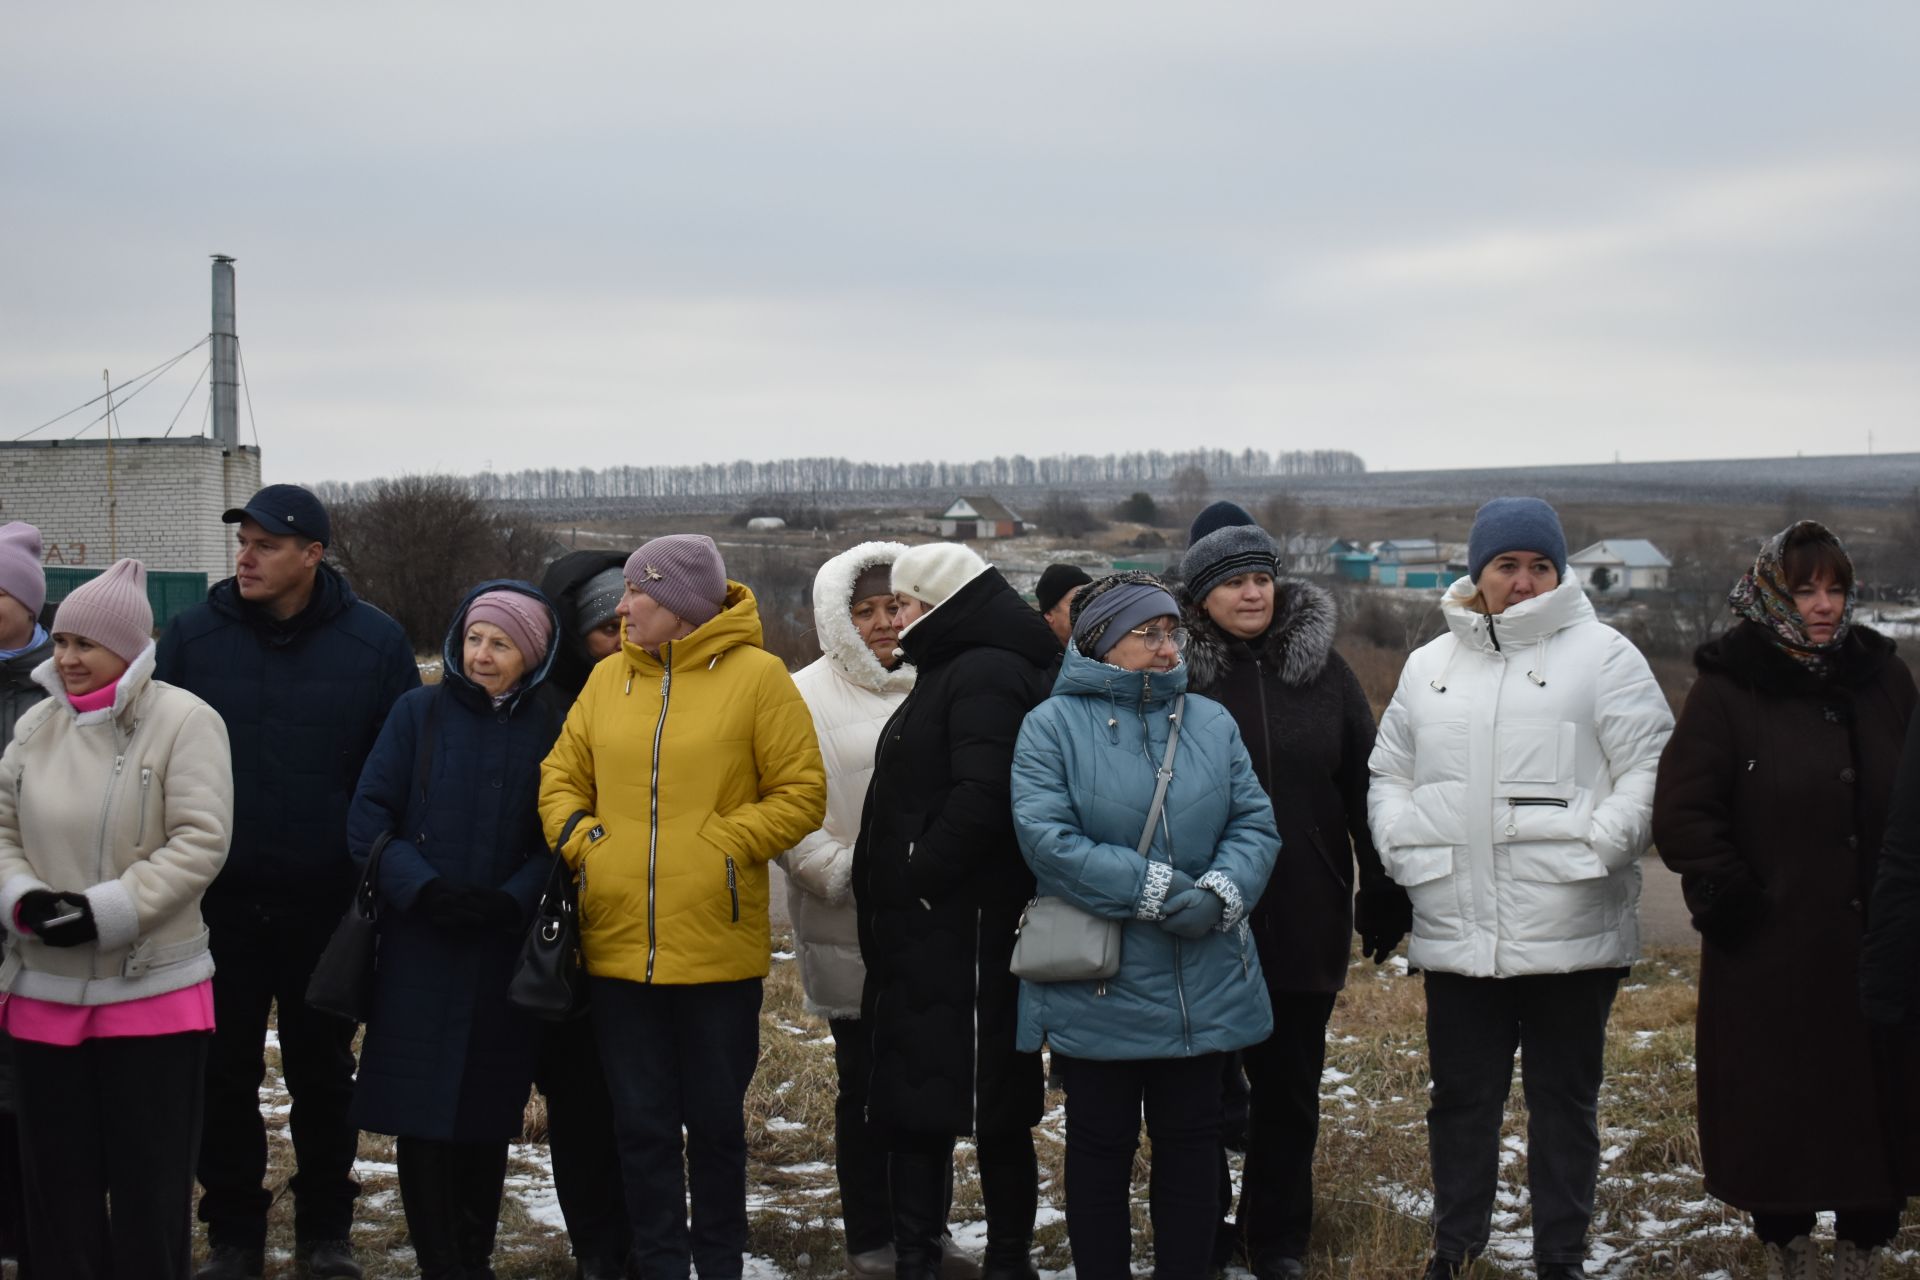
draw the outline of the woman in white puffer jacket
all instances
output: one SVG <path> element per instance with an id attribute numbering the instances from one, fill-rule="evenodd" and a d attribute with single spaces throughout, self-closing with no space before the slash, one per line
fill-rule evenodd
<path id="1" fill-rule="evenodd" d="M 892 562 L 908 548 L 901 543 L 869 541 L 831 558 L 818 570 L 813 588 L 814 624 L 823 655 L 793 677 L 812 715 L 829 783 L 825 824 L 779 858 L 789 880 L 789 907 L 808 1010 L 828 1019 L 835 1041 L 840 1084 L 836 1110 L 836 1149 L 849 1268 L 856 1275 L 893 1276 L 894 1260 L 885 1145 L 865 1122 L 869 1040 L 858 1027 L 864 977 L 852 889 L 853 853 L 882 728 L 914 684 L 914 669 L 899 662 L 897 608 L 889 581 Z"/>
<path id="2" fill-rule="evenodd" d="M 1639 859 L 1648 844 L 1655 773 L 1674 718 L 1643 657 L 1620 633 L 1598 621 L 1580 583 L 1566 579 L 1565 539 L 1553 508 L 1536 498 L 1501 498 L 1480 509 L 1469 541 L 1470 577 L 1454 582 L 1441 604 L 1449 631 L 1410 655 L 1370 759 L 1369 825 L 1387 872 L 1409 891 L 1415 914 L 1408 963 L 1425 974 L 1432 1093 L 1428 1119 L 1435 1194 L 1433 1280 L 1454 1276 L 1488 1244 L 1499 1134 L 1516 1048 L 1523 1050 L 1535 1262 L 1541 1280 L 1581 1275 L 1598 1163 L 1597 1104 L 1605 1026 L 1617 985 L 1638 954 Z"/>

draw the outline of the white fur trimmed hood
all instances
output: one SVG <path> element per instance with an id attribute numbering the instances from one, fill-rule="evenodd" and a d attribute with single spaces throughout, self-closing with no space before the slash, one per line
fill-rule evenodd
<path id="1" fill-rule="evenodd" d="M 916 671 L 906 663 L 889 672 L 861 640 L 850 615 L 853 585 L 861 573 L 876 565 L 892 565 L 909 547 L 898 542 L 876 541 L 858 544 L 826 561 L 817 572 L 813 587 L 814 626 L 823 655 L 841 676 L 857 686 L 878 694 L 903 693 L 912 688 Z"/>

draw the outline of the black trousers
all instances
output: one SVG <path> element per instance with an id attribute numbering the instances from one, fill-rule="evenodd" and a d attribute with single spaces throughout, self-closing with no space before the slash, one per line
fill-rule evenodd
<path id="1" fill-rule="evenodd" d="M 216 967 L 214 990 L 216 1025 L 206 1069 L 204 1138 L 197 1172 L 203 1191 L 198 1218 L 207 1225 L 210 1244 L 263 1250 L 272 1195 L 263 1186 L 267 1163 L 266 1131 L 260 1111 L 259 1088 L 265 1074 L 264 1045 L 270 1011 L 277 1006 L 277 1038 L 284 1079 L 292 1100 L 289 1124 L 298 1170 L 289 1183 L 294 1197 L 296 1238 L 301 1242 L 348 1239 L 357 1187 L 351 1175 L 359 1133 L 349 1118 L 355 1066 L 352 1022 L 308 1009 L 303 998 L 314 964 L 338 922 L 339 912 L 276 913 L 210 896 L 202 903 Z"/>
<path id="2" fill-rule="evenodd" d="M 210 1036 L 196 1032 L 157 1036 L 105 1038 L 66 1047 L 14 1041 L 21 1146 L 34 1276 L 42 1280 L 174 1280 L 191 1274 L 193 1170 L 201 1126 L 202 1081 Z"/>
<path id="3" fill-rule="evenodd" d="M 633 1239 L 627 1216 L 614 1114 L 592 1019 L 584 1017 L 552 1025 L 536 1071 L 536 1083 L 546 1100 L 549 1131 L 548 1139 L 556 1192 L 576 1259 L 600 1262 L 617 1270 L 627 1258 Z"/>
<path id="4" fill-rule="evenodd" d="M 690 1263 L 704 1280 L 734 1280 L 742 1274 L 748 1234 L 743 1098 L 757 1063 L 762 980 L 680 985 L 651 985 L 610 978 L 592 978 L 592 1012 L 615 1115 L 633 1244 L 628 1264 L 649 1280 L 687 1277 Z"/>
<path id="5" fill-rule="evenodd" d="M 1434 1191 L 1435 1252 L 1453 1261 L 1478 1256 L 1487 1245 L 1497 1181 L 1499 1132 L 1510 1088 L 1516 1047 L 1522 1055 L 1523 1088 L 1528 1110 L 1528 1173 L 1536 1264 L 1584 1262 L 1599 1160 L 1597 1109 L 1606 1025 L 1622 969 L 1502 978 L 1476 978 L 1426 971 L 1427 1025 L 1432 1083 L 1428 1124 Z"/>
<path id="6" fill-rule="evenodd" d="M 1208 1276 L 1216 1225 L 1221 1212 L 1215 1170 L 1221 1148 L 1221 1088 L 1224 1054 L 1207 1054 L 1190 1058 L 1111 1061 L 1074 1058 L 1069 1072 L 1066 1105 L 1066 1209 L 1069 1238 L 1076 1274 L 1089 1280 L 1124 1280 L 1131 1275 L 1130 1181 L 1143 1115 L 1152 1147 L 1149 1195 L 1157 1280 L 1203 1280 Z"/>
<path id="7" fill-rule="evenodd" d="M 892 1239 L 887 1150 L 884 1136 L 868 1123 L 865 1111 L 867 1084 L 872 1072 L 871 1038 L 858 1019 L 833 1019 L 828 1023 L 834 1038 L 838 1084 L 835 1112 L 836 1171 L 840 1190 L 846 1249 L 852 1255 L 883 1249 Z"/>
<path id="8" fill-rule="evenodd" d="M 399 1186 L 410 1237 L 423 1280 L 455 1280 L 482 1273 L 489 1264 L 494 1247 L 508 1153 L 507 1143 L 458 1143 L 400 1136 L 396 1142 Z"/>
<path id="9" fill-rule="evenodd" d="M 1237 1222 L 1252 1262 L 1306 1258 L 1313 1215 L 1313 1161 L 1319 1126 L 1320 1083 L 1325 1064 L 1326 1029 L 1336 1001 L 1335 993 L 1271 993 L 1275 1028 L 1268 1039 L 1241 1052 L 1251 1092 L 1248 1139 Z"/>

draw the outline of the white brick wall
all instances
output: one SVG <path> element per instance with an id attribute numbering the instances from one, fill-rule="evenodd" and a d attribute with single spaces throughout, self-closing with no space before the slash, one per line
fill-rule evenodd
<path id="1" fill-rule="evenodd" d="M 153 570 L 205 572 L 210 584 L 231 575 L 232 529 L 220 521 L 221 512 L 240 504 L 260 487 L 260 452 L 247 446 L 228 454 L 209 438 L 102 441 L 0 442 L 0 523 L 21 519 L 40 528 L 46 564 L 104 568 L 119 557 L 137 557 Z"/>

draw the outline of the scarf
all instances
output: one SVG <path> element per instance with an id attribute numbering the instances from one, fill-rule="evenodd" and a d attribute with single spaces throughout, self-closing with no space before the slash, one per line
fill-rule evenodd
<path id="1" fill-rule="evenodd" d="M 1775 645 L 1790 658 L 1822 675 L 1831 669 L 1832 657 L 1840 648 L 1850 632 L 1855 610 L 1858 583 L 1849 590 L 1843 612 L 1830 640 L 1817 645 L 1810 639 L 1785 577 L 1784 550 L 1797 533 L 1805 540 L 1829 540 L 1846 556 L 1844 545 L 1824 526 L 1814 521 L 1799 521 L 1769 539 L 1760 550 L 1752 569 L 1742 576 L 1729 593 L 1729 604 L 1736 615 L 1765 627 Z"/>

